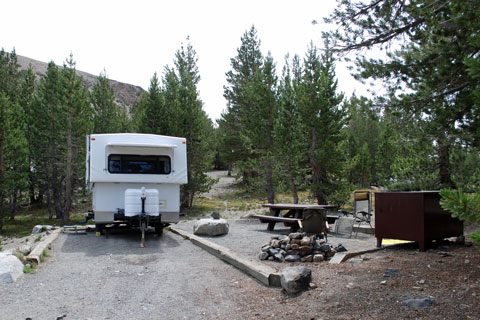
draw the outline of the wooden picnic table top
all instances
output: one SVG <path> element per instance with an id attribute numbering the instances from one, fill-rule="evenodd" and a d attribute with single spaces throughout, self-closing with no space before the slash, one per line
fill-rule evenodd
<path id="1" fill-rule="evenodd" d="M 262 207 L 265 207 L 273 209 L 286 210 L 297 210 L 314 209 L 312 210 L 319 209 L 334 209 L 339 207 L 335 205 L 319 205 L 299 204 L 273 204 L 269 203 L 267 204 L 263 204 Z"/>

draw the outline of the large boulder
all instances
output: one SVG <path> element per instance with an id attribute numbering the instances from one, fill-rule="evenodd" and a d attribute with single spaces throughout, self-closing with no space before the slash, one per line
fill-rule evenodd
<path id="1" fill-rule="evenodd" d="M 196 221 L 194 225 L 194 234 L 202 236 L 216 236 L 220 235 L 227 234 L 229 230 L 229 225 L 226 220 L 222 219 L 201 219 Z"/>
<path id="2" fill-rule="evenodd" d="M 32 230 L 32 234 L 37 234 L 46 231 L 50 231 L 52 228 L 52 226 L 50 225 L 35 225 Z"/>
<path id="3" fill-rule="evenodd" d="M 4 284 L 14 282 L 21 276 L 23 275 L 23 263 L 15 256 L 9 253 L 0 252 L 0 284 Z"/>
<path id="4" fill-rule="evenodd" d="M 309 288 L 309 286 L 311 279 L 311 270 L 302 266 L 297 266 L 293 267 L 288 267 L 282 270 L 281 277 L 281 285 L 284 290 L 289 294 L 295 294 L 300 292 Z"/>

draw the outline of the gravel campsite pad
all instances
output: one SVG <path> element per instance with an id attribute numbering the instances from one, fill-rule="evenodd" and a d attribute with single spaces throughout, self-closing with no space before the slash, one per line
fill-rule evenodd
<path id="1" fill-rule="evenodd" d="M 0 286 L 1 319 L 250 319 L 480 319 L 480 252 L 478 248 L 452 244 L 442 245 L 421 253 L 415 244 L 407 244 L 360 256 L 341 264 L 317 263 L 287 263 L 265 262 L 279 271 L 288 266 L 303 265 L 312 270 L 312 280 L 317 287 L 296 296 L 288 296 L 279 288 L 267 287 L 177 235 L 167 231 L 161 238 L 150 233 L 147 237 L 147 248 L 141 250 L 139 230 L 111 232 L 110 237 L 96 237 L 92 232 L 85 235 L 62 234 L 55 242 L 46 262 L 40 264 L 36 274 L 26 274 L 16 282 Z M 254 220 L 235 220 L 252 212 L 219 212 L 231 226 L 228 235 L 207 239 L 254 260 L 260 249 L 272 236 L 289 231 L 278 224 L 273 232 L 267 232 L 266 225 Z M 375 237 L 360 234 L 357 240 L 329 237 L 329 243 L 336 245 L 340 242 L 349 250 L 374 247 Z M 233 179 L 217 171 L 213 176 L 219 178 L 219 187 L 212 190 L 207 197 L 231 192 Z M 177 224 L 178 228 L 193 232 L 193 220 Z M 465 234 L 474 229 L 466 227 Z"/>

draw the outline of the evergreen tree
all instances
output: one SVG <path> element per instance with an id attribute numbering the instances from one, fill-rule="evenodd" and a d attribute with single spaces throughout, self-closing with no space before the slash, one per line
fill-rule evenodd
<path id="1" fill-rule="evenodd" d="M 273 163 L 274 125 L 277 114 L 277 98 L 276 94 L 277 86 L 277 80 L 273 58 L 269 55 L 264 59 L 264 63 L 251 80 L 245 85 L 245 100 L 248 107 L 242 111 L 242 127 L 241 136 L 244 148 L 248 151 L 249 155 L 248 163 L 257 171 L 264 180 L 263 184 L 267 195 L 267 199 L 269 203 L 275 203 L 275 192 L 273 178 Z"/>
<path id="2" fill-rule="evenodd" d="M 94 85 L 91 93 L 90 94 L 90 100 L 93 107 L 93 133 L 114 133 L 123 132 L 122 127 L 122 108 L 116 105 L 114 91 L 107 76 L 106 70 L 97 77 L 97 81 Z"/>
<path id="3" fill-rule="evenodd" d="M 227 101 L 227 110 L 222 115 L 219 126 L 224 134 L 221 143 L 221 150 L 227 160 L 233 161 L 237 165 L 242 166 L 242 161 L 248 160 L 251 156 L 245 146 L 244 125 L 254 100 L 250 95 L 252 89 L 259 80 L 259 75 L 261 75 L 261 69 L 263 62 L 263 57 L 260 50 L 260 42 L 257 37 L 257 31 L 253 25 L 249 31 L 245 32 L 241 39 L 241 45 L 237 50 L 237 56 L 231 59 L 231 65 L 232 69 L 226 73 L 227 80 L 227 84 L 224 88 L 224 96 Z M 243 174 L 243 182 L 248 185 L 257 168 L 245 163 L 241 169 Z"/>
<path id="4" fill-rule="evenodd" d="M 177 111 L 177 119 L 180 120 L 177 126 L 182 131 L 180 135 L 187 139 L 187 157 L 188 183 L 182 187 L 182 207 L 191 207 L 193 204 L 194 196 L 199 192 L 207 192 L 214 182 L 204 173 L 212 166 L 214 151 L 211 147 L 211 143 L 213 140 L 213 125 L 203 109 L 203 104 L 199 97 L 197 86 L 200 79 L 197 64 L 197 58 L 196 53 L 190 43 L 186 48 L 182 47 L 176 53 L 175 58 L 175 65 L 180 86 L 178 99 L 180 107 Z"/>
<path id="5" fill-rule="evenodd" d="M 156 73 L 155 73 L 150 81 L 150 85 L 148 91 L 142 98 L 140 105 L 142 109 L 142 114 L 139 115 L 141 119 L 137 125 L 139 125 L 139 130 L 146 133 L 163 134 L 167 134 L 164 130 L 163 120 L 164 114 L 162 114 L 163 104 L 164 106 L 163 99 L 160 88 L 159 80 Z"/>
<path id="6" fill-rule="evenodd" d="M 65 195 L 64 193 L 65 203 L 62 215 L 64 222 L 69 221 L 72 208 L 72 200 L 74 188 L 83 181 L 84 169 L 85 139 L 86 134 L 91 133 L 91 129 L 92 109 L 91 111 L 86 89 L 82 84 L 81 78 L 77 76 L 75 65 L 72 53 L 64 65 L 61 73 L 61 77 L 63 88 L 63 99 L 64 107 L 62 111 L 65 112 L 66 123 L 65 127 L 66 142 L 60 141 L 59 145 L 66 146 L 65 178 Z"/>
<path id="7" fill-rule="evenodd" d="M 311 172 L 311 190 L 316 199 L 318 204 L 326 204 L 328 200 L 333 200 L 334 194 L 341 189 L 342 158 L 338 146 L 341 140 L 341 129 L 344 123 L 344 113 L 340 106 L 344 94 L 337 94 L 337 82 L 335 78 L 334 63 L 332 53 L 326 40 L 324 51 L 320 57 L 317 52 L 317 48 L 311 43 L 304 62 L 304 68 L 299 106 L 300 115 L 304 125 L 305 135 L 309 145 L 309 157 Z"/>
<path id="8" fill-rule="evenodd" d="M 426 120 L 422 129 L 424 134 L 429 135 L 434 142 L 436 165 L 438 169 L 437 186 L 455 187 L 451 173 L 450 153 L 454 144 L 459 138 L 468 144 L 479 145 L 480 106 L 475 98 L 480 78 L 475 74 L 475 67 L 478 63 L 478 52 L 480 37 L 477 31 L 479 27 L 480 4 L 476 1 L 424 0 L 406 2 L 401 0 L 389 1 L 367 1 L 356 3 L 347 0 L 342 2 L 328 21 L 340 26 L 333 34 L 337 41 L 336 50 L 346 53 L 351 52 L 357 53 L 356 63 L 358 68 L 357 77 L 383 80 L 390 96 L 378 101 L 387 107 L 399 106 L 410 116 L 417 115 Z M 379 48 L 387 51 L 387 59 L 368 58 L 365 54 L 370 48 Z"/>
<path id="9" fill-rule="evenodd" d="M 25 151 L 24 115 L 18 103 L 20 88 L 20 77 L 16 54 L 14 50 L 9 54 L 2 49 L 0 52 L 0 230 L 3 226 L 3 223 L 10 210 L 10 218 L 13 219 L 17 206 L 18 199 L 25 190 L 26 183 L 25 178 L 27 167 L 26 157 L 24 159 Z"/>
<path id="10" fill-rule="evenodd" d="M 27 140 L 25 134 L 25 115 L 23 110 L 18 103 L 7 103 L 6 106 L 5 136 L 4 143 L 5 150 L 4 155 L 4 170 L 3 174 L 4 184 L 4 195 L 9 198 L 10 220 L 14 219 L 18 206 L 28 189 L 28 151 Z"/>
<path id="11" fill-rule="evenodd" d="M 362 187 L 368 187 L 377 183 L 376 162 L 376 155 L 378 151 L 378 141 L 380 133 L 380 123 L 379 114 L 372 106 L 371 102 L 364 98 L 358 98 L 354 95 L 350 99 L 346 105 L 348 116 L 348 122 L 345 128 L 345 153 L 347 164 L 349 182 Z"/>
<path id="12" fill-rule="evenodd" d="M 196 53 L 189 43 L 186 48 L 182 46 L 175 54 L 175 69 L 166 66 L 161 88 L 156 73 L 152 78 L 148 92 L 142 96 L 141 101 L 135 106 L 134 117 L 138 132 L 184 137 L 187 139 L 187 158 L 188 184 L 182 186 L 181 197 L 181 204 L 182 208 L 192 207 L 195 194 L 208 191 L 213 182 L 205 173 L 212 165 L 215 150 L 211 146 L 214 140 L 213 133 L 213 125 L 203 109 L 203 104 L 199 96 L 197 86 L 200 79 L 198 71 Z"/>
<path id="13" fill-rule="evenodd" d="M 25 136 L 27 140 L 28 154 L 28 174 L 29 196 L 29 200 L 30 204 L 38 203 L 41 200 L 36 196 L 36 192 L 39 188 L 39 183 L 34 170 L 33 156 L 34 152 L 33 147 L 33 140 L 36 138 L 33 132 L 33 128 L 36 117 L 36 112 L 34 105 L 36 97 L 35 74 L 31 65 L 28 68 L 23 74 L 21 85 L 20 104 L 25 115 Z"/>
<path id="14" fill-rule="evenodd" d="M 278 115 L 275 122 L 274 132 L 275 134 L 275 144 L 274 144 L 281 173 L 288 177 L 288 183 L 293 199 L 293 203 L 299 203 L 297 188 L 301 175 L 301 170 L 300 163 L 303 151 L 303 140 L 301 124 L 298 112 L 297 99 L 292 76 L 292 72 L 290 68 L 290 62 L 287 55 L 285 59 L 285 64 L 282 72 L 282 76 L 279 87 Z M 294 60 L 295 68 L 300 68 L 299 63 L 299 57 L 295 56 Z"/>
<path id="15" fill-rule="evenodd" d="M 54 211 L 57 219 L 63 216 L 62 182 L 61 167 L 65 145 L 61 143 L 60 138 L 64 137 L 66 121 L 63 98 L 63 85 L 60 72 L 58 68 L 53 61 L 48 64 L 46 75 L 40 81 L 38 95 L 34 105 L 37 115 L 32 131 L 35 137 L 32 144 L 34 167 L 42 184 L 40 194 L 45 194 L 49 213 L 49 218 L 52 219 Z"/>

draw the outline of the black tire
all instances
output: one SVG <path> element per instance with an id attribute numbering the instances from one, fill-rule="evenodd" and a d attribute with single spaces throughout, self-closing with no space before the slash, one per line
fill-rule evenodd
<path id="1" fill-rule="evenodd" d="M 159 223 L 155 225 L 155 233 L 159 236 L 161 236 L 163 233 L 163 229 L 164 225 L 161 223 Z"/>
<path id="2" fill-rule="evenodd" d="M 104 224 L 95 224 L 95 230 L 96 234 L 97 232 L 101 234 L 104 234 L 105 228 L 106 225 Z"/>

